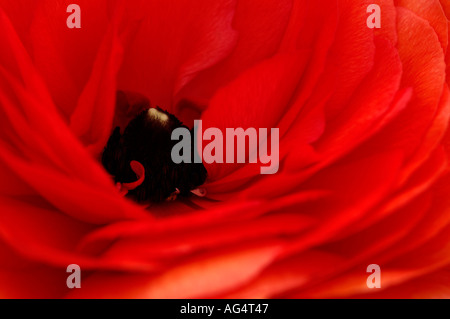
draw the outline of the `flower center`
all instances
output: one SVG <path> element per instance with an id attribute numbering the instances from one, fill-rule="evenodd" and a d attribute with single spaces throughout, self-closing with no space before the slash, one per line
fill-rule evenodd
<path id="1" fill-rule="evenodd" d="M 148 201 L 157 202 L 167 200 L 172 200 L 178 196 L 186 196 L 192 193 L 204 197 L 205 191 L 197 188 L 206 181 L 207 171 L 202 163 L 194 163 L 193 157 L 191 163 L 175 163 L 171 157 L 171 152 L 175 142 L 171 137 L 173 130 L 182 127 L 189 129 L 172 114 L 157 107 L 152 107 L 148 104 L 145 108 L 131 104 L 132 99 L 127 99 L 127 95 L 123 92 L 126 98 L 117 99 L 116 109 L 118 113 L 130 115 L 125 112 L 120 113 L 122 109 L 137 110 L 138 114 L 127 124 L 122 135 L 119 127 L 115 128 L 109 139 L 102 155 L 102 164 L 110 174 L 114 177 L 116 185 L 121 194 L 129 196 L 138 201 Z M 195 150 L 192 150 L 192 158 Z"/>

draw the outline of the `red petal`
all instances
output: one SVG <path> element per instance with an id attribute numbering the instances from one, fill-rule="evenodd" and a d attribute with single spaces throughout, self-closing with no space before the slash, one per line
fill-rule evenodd
<path id="1" fill-rule="evenodd" d="M 449 40 L 448 35 L 448 22 L 439 0 L 417 0 L 413 1 L 401 0 L 397 0 L 397 5 L 408 9 L 415 13 L 419 17 L 427 21 L 434 30 L 441 44 L 442 49 L 446 54 Z"/>
<path id="2" fill-rule="evenodd" d="M 223 133 L 228 128 L 268 128 L 277 127 L 277 123 L 288 106 L 291 98 L 297 86 L 310 52 L 296 52 L 291 54 L 280 54 L 243 73 L 239 78 L 217 92 L 207 109 L 202 115 L 203 132 L 209 127 L 219 128 Z M 221 178 L 243 165 L 223 164 L 212 163 L 214 164 L 205 164 L 208 171 L 209 179 L 213 181 Z M 198 139 L 203 138 L 198 132 Z M 209 142 L 205 140 L 203 147 Z M 198 151 L 203 152 L 203 149 Z"/>
<path id="3" fill-rule="evenodd" d="M 77 106 L 70 118 L 70 126 L 74 133 L 86 144 L 93 155 L 98 156 L 105 146 L 110 134 L 114 116 L 116 92 L 116 79 L 122 56 L 122 49 L 117 36 L 117 27 L 112 25 L 100 48 L 92 70 L 92 74 L 78 101 Z"/>
<path id="4" fill-rule="evenodd" d="M 288 21 L 291 7 L 291 0 L 275 0 L 255 2 L 251 0 L 245 0 L 237 3 L 232 23 L 233 28 L 239 36 L 232 52 L 224 60 L 209 68 L 199 73 L 197 77 L 179 93 L 178 97 L 188 99 L 199 104 L 194 106 L 195 112 L 193 116 L 189 114 L 190 110 L 183 104 L 178 105 L 176 112 L 183 120 L 199 117 L 199 113 L 207 105 L 209 100 L 218 88 L 225 85 L 247 69 L 272 56 L 277 50 Z"/>
<path id="5" fill-rule="evenodd" d="M 79 289 L 68 296 L 74 298 L 181 298 L 201 298 L 210 297 L 246 283 L 254 277 L 273 260 L 279 251 L 277 242 L 262 243 L 258 245 L 246 246 L 236 249 L 206 254 L 198 257 L 169 269 L 162 274 L 157 276 L 121 275 L 95 275 L 83 281 L 84 289 Z"/>
<path id="6" fill-rule="evenodd" d="M 140 92 L 150 98 L 153 106 L 160 106 L 165 109 L 172 110 L 174 95 L 191 80 L 200 71 L 213 65 L 228 55 L 235 44 L 236 34 L 231 28 L 231 24 L 234 12 L 235 2 L 230 0 L 214 1 L 202 1 L 193 6 L 191 1 L 184 0 L 182 1 L 168 1 L 162 2 L 142 1 L 130 8 L 129 7 L 131 19 L 141 18 L 138 29 L 134 33 L 134 37 L 127 47 L 127 52 L 119 77 L 119 88 L 127 90 Z"/>

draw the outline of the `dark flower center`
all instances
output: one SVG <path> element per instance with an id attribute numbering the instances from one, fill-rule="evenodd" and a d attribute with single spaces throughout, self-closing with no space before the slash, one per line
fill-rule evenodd
<path id="1" fill-rule="evenodd" d="M 194 163 L 194 156 L 193 141 L 191 141 L 192 148 L 191 152 L 192 156 L 191 163 L 173 163 L 171 156 L 171 150 L 177 141 L 171 139 L 172 131 L 178 127 L 187 127 L 172 114 L 159 108 L 149 108 L 142 111 L 128 123 L 122 135 L 118 126 L 114 129 L 109 139 L 102 155 L 102 164 L 119 185 L 139 185 L 128 189 L 128 195 L 138 201 L 147 201 L 158 202 L 168 199 L 172 199 L 178 195 L 188 195 L 206 181 L 207 171 L 202 163 Z M 139 174 L 137 169 L 142 170 Z M 138 179 L 140 183 L 135 183 Z M 146 176 L 138 176 L 144 174 Z"/>

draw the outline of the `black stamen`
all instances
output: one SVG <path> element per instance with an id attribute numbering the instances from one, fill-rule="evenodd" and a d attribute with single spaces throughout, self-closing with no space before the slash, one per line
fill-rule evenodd
<path id="1" fill-rule="evenodd" d="M 119 126 L 115 128 L 107 143 L 102 156 L 102 164 L 110 174 L 114 176 L 115 182 L 128 183 L 136 181 L 136 175 L 130 167 L 130 162 L 134 160 L 139 162 L 145 167 L 145 178 L 143 183 L 135 189 L 129 191 L 128 195 L 139 201 L 149 200 L 155 202 L 166 200 L 178 189 L 181 195 L 190 195 L 190 191 L 196 188 L 205 182 L 207 175 L 207 171 L 202 163 L 194 163 L 194 155 L 193 140 L 191 141 L 192 149 L 192 158 L 191 163 L 185 163 L 175 164 L 171 158 L 171 149 L 178 141 L 171 140 L 171 134 L 174 129 L 180 127 L 187 127 L 172 114 L 159 108 L 151 110 L 147 109 L 139 113 L 127 126 L 122 136 Z M 191 132 L 191 139 L 195 135 Z"/>

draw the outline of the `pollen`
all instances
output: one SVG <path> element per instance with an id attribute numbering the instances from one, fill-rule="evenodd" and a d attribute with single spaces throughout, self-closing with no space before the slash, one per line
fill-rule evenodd
<path id="1" fill-rule="evenodd" d="M 150 108 L 148 111 L 148 116 L 152 117 L 156 119 L 160 122 L 162 123 L 166 123 L 169 119 L 168 115 L 162 112 L 161 112 L 155 108 Z"/>

